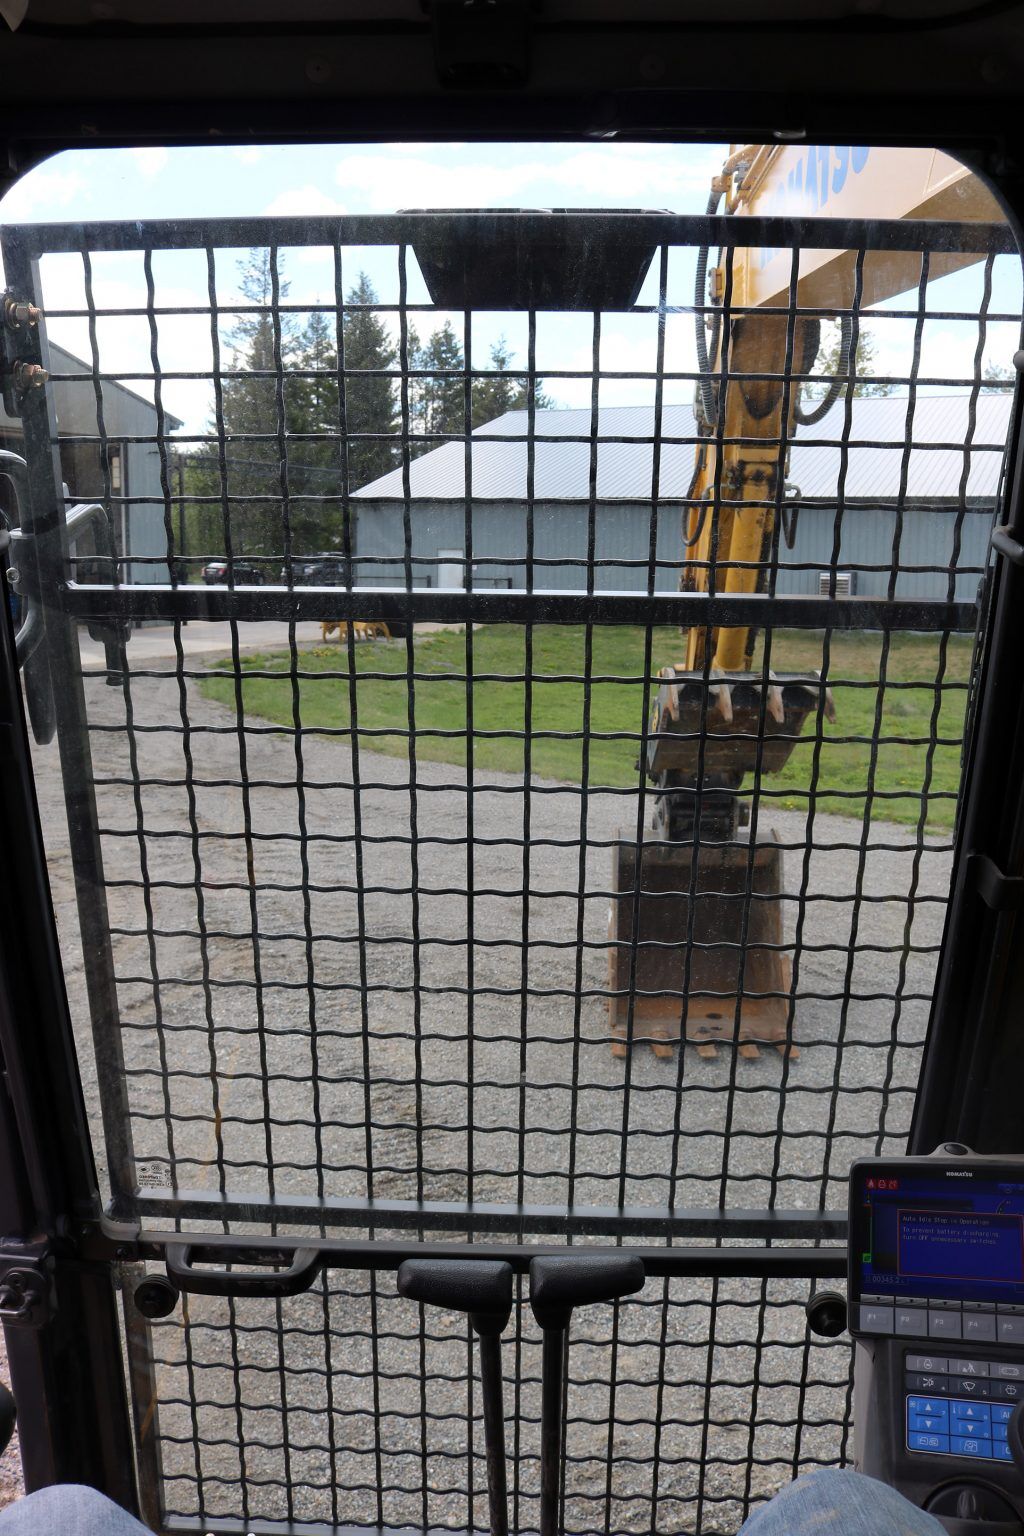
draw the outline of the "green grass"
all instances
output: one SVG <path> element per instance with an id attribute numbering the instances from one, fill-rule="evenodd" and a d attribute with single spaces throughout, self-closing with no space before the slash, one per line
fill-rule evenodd
<path id="1" fill-rule="evenodd" d="M 897 636 L 892 641 L 886 672 L 887 683 L 912 686 L 885 689 L 878 727 L 875 791 L 902 796 L 874 801 L 873 818 L 914 824 L 919 820 L 940 652 L 938 636 Z M 868 781 L 878 702 L 882 639 L 873 633 L 833 636 L 829 662 L 837 719 L 823 727 L 817 781 L 818 809 L 860 817 L 863 799 L 843 800 L 844 790 L 862 797 Z M 625 627 L 594 629 L 588 782 L 593 787 L 634 785 L 643 700 L 644 631 Z M 537 626 L 532 633 L 532 771 L 536 776 L 579 783 L 583 774 L 582 742 L 543 735 L 583 730 L 584 688 L 577 680 L 585 665 L 585 634 L 581 627 Z M 487 626 L 473 633 L 473 761 L 476 768 L 523 773 L 524 742 L 500 734 L 525 728 L 525 687 L 521 680 L 503 681 L 526 670 L 526 633 L 516 626 Z M 415 721 L 417 758 L 465 765 L 467 752 L 466 635 L 459 630 L 416 637 Z M 391 732 L 409 729 L 405 641 L 388 641 L 356 646 L 357 710 L 361 749 L 406 756 L 407 739 Z M 300 652 L 300 705 L 305 728 L 349 728 L 348 651 L 343 644 L 330 643 Z M 936 792 L 957 792 L 960 770 L 960 747 L 966 694 L 962 686 L 943 691 L 932 763 L 927 822 L 932 830 L 952 826 L 955 800 L 934 798 Z M 244 657 L 242 690 L 245 714 L 292 727 L 292 694 L 287 653 Z M 772 637 L 772 670 L 807 673 L 823 666 L 823 639 L 819 633 L 780 631 Z M 784 770 L 764 785 L 794 792 L 773 803 L 799 809 L 811 780 L 816 735 L 813 715 Z M 947 645 L 943 682 L 964 685 L 969 674 L 971 638 L 955 637 Z M 654 631 L 651 671 L 681 658 L 684 643 L 675 629 Z M 200 685 L 205 696 L 234 708 L 233 682 L 215 669 Z"/>

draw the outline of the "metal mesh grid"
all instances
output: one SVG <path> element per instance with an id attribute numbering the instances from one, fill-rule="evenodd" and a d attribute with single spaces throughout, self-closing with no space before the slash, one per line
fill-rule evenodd
<path id="1" fill-rule="evenodd" d="M 990 334 L 1020 316 L 991 302 L 1009 246 L 1002 231 L 772 221 L 758 238 L 792 252 L 783 390 L 797 388 L 800 251 L 853 247 L 852 326 L 893 330 L 885 401 L 847 398 L 793 439 L 832 482 L 800 498 L 799 519 L 822 518 L 827 554 L 802 557 L 785 492 L 790 443 L 784 431 L 761 569 L 767 599 L 728 591 L 738 565 L 681 546 L 695 448 L 731 440 L 681 423 L 697 370 L 680 364 L 675 325 L 715 309 L 686 299 L 700 243 L 724 245 L 724 325 L 745 316 L 732 291 L 738 220 L 655 220 L 647 295 L 628 314 L 651 325 L 650 366 L 608 367 L 616 310 L 569 315 L 587 330 L 580 367 L 554 366 L 541 309 L 521 312 L 523 405 L 515 421 L 476 428 L 480 312 L 461 312 L 461 425 L 444 433 L 417 422 L 412 330 L 444 312 L 423 299 L 412 253 L 423 220 L 6 230 L 8 280 L 28 285 L 38 255 L 50 328 L 85 322 L 84 367 L 53 378 L 92 413 L 80 431 L 26 410 L 26 451 L 39 477 L 59 442 L 95 452 L 117 552 L 77 558 L 78 583 L 41 587 L 50 611 L 92 621 L 113 649 L 82 667 L 69 639 L 57 703 L 85 963 L 68 978 L 88 1004 L 97 1049 L 106 1169 L 114 1212 L 187 1230 L 382 1233 L 616 1238 L 829 1241 L 853 1155 L 902 1150 L 909 1127 L 942 928 L 989 529 L 997 506 L 1007 396 L 984 392 Z M 189 1300 L 188 1321 L 153 1325 L 161 1499 L 186 1529 L 272 1529 L 275 1521 L 455 1528 L 483 1524 L 480 1429 L 467 1405 L 468 1341 L 430 1318 L 426 1342 L 389 1276 L 331 1271 L 322 1289 L 281 1304 Z M 793 1471 L 846 1455 L 848 1352 L 808 1342 L 802 1310 L 808 1281 L 654 1280 L 619 1316 L 589 1314 L 574 1335 L 566 1509 L 569 1530 L 727 1530 Z M 658 792 L 635 766 L 652 744 L 651 699 L 687 625 L 758 627 L 748 850 L 767 828 L 785 856 L 781 937 L 715 941 L 697 935 L 694 861 L 680 982 L 664 989 L 684 1033 L 700 951 L 733 946 L 742 972 L 768 949 L 784 955 L 785 1051 L 648 1051 L 636 887 L 615 890 L 611 855 L 645 840 Z M 536 1524 L 537 1343 L 523 1310 L 514 1348 L 517 1528 Z M 122 450 L 156 453 L 157 488 L 112 485 L 109 385 L 151 390 L 155 426 L 116 434 Z M 786 777 L 763 771 L 773 672 L 803 679 L 815 702 Z M 897 239 L 916 271 L 902 309 L 861 302 L 876 245 Z M 983 255 L 970 308 L 936 308 L 927 279 L 960 244 Z M 335 352 L 329 367 L 303 368 L 285 355 L 291 313 L 325 313 Z M 334 300 L 285 297 L 286 253 L 301 246 L 327 250 Z M 394 293 L 365 304 L 346 298 L 360 242 L 393 260 Z M 349 325 L 377 315 L 395 353 L 387 368 L 354 369 L 345 360 Z M 292 392 L 330 381 L 337 420 L 319 435 L 289 429 Z M 393 380 L 395 419 L 388 434 L 359 430 L 351 407 L 369 378 Z M 177 384 L 209 388 L 210 430 L 170 434 L 168 402 Z M 923 367 L 933 324 L 971 328 L 971 368 Z M 266 250 L 267 304 L 239 303 L 229 277 L 240 246 Z M 271 431 L 231 428 L 230 397 L 241 377 L 269 399 Z M 266 366 L 240 368 L 229 335 L 240 315 L 265 319 Z M 351 481 L 352 456 L 385 440 L 392 466 L 369 498 Z M 518 492 L 502 501 L 474 491 L 498 439 Z M 582 387 L 585 431 L 538 406 L 538 391 Z M 717 735 L 710 662 L 704 664 L 696 748 L 701 763 Z M 149 363 L 108 365 L 119 324 L 141 326 Z M 417 491 L 433 449 L 458 460 L 447 498 Z M 191 300 L 164 297 L 169 252 L 198 262 Z M 159 534 L 150 554 L 124 541 L 125 515 L 155 507 Z M 641 430 L 616 431 L 615 400 L 626 385 L 647 389 Z M 346 620 L 383 620 L 406 633 L 363 647 Z M 722 395 L 766 380 L 732 368 L 727 345 L 715 381 Z M 54 303 L 46 289 L 73 265 L 80 271 L 82 302 Z M 573 493 L 544 500 L 553 436 Z M 125 617 L 162 621 L 165 652 L 121 629 Z M 609 972 L 609 907 L 632 909 Z M 749 915 L 760 901 L 751 857 L 735 901 Z M 224 556 L 224 582 L 203 589 L 197 570 Z M 337 456 L 310 486 L 311 443 Z M 701 812 L 702 774 L 672 792 Z M 463 572 L 456 588 L 437 586 L 444 552 Z M 717 475 L 712 529 L 735 501 Z M 636 499 L 606 494 L 625 461 Z M 882 587 L 845 598 L 838 572 Z M 136 304 L 103 287 L 119 275 L 136 283 Z M 195 365 L 171 366 L 179 326 Z M 330 546 L 326 587 L 306 559 Z M 338 618 L 342 637 L 331 644 L 311 626 Z"/>
<path id="2" fill-rule="evenodd" d="M 188 1297 L 186 1320 L 153 1325 L 157 1417 L 169 1529 L 197 1529 L 235 1519 L 243 1529 L 273 1529 L 275 1522 L 427 1529 L 486 1529 L 486 1484 L 474 1350 L 459 1319 L 420 1309 L 395 1295 L 393 1275 L 330 1270 L 315 1291 L 280 1305 Z M 642 1296 L 618 1307 L 588 1309 L 574 1327 L 570 1351 L 565 1509 L 567 1531 L 733 1531 L 758 1502 L 803 1470 L 842 1463 L 847 1453 L 849 1345 L 842 1341 L 809 1341 L 801 1321 L 807 1281 L 651 1280 Z M 538 1528 L 540 1341 L 524 1297 L 505 1339 L 506 1403 L 515 1426 L 510 1488 L 512 1529 Z"/>
<path id="3" fill-rule="evenodd" d="M 339 741 L 304 730 L 301 811 L 286 732 L 277 727 L 226 725 L 224 706 L 192 697 L 186 737 L 175 715 L 179 682 L 163 668 L 130 675 L 135 743 L 129 747 L 123 696 L 88 678 L 101 829 L 135 1153 L 144 1184 L 216 1191 L 266 1187 L 296 1214 L 304 1201 L 382 1199 L 481 1202 L 480 1218 L 496 1203 L 566 1206 L 753 1206 L 839 1204 L 850 1155 L 899 1147 L 908 1127 L 948 879 L 950 841 L 895 827 L 871 828 L 863 844 L 839 817 L 808 807 L 771 814 L 789 855 L 787 949 L 801 936 L 794 1005 L 800 1062 L 769 1054 L 759 1062 L 636 1059 L 631 1071 L 611 1056 L 606 1011 L 610 849 L 634 792 L 589 791 L 585 851 L 573 837 L 579 791 L 542 782 L 525 793 L 506 774 L 467 793 L 448 765 L 421 764 L 414 787 L 424 831 L 411 845 L 408 763 L 374 754 L 360 766 L 358 846 L 351 777 L 337 778 Z M 529 902 L 523 900 L 525 852 L 518 824 L 529 798 Z M 470 877 L 465 857 L 470 813 L 477 832 Z M 945 685 L 962 715 L 965 681 Z M 131 810 L 133 788 L 144 816 L 141 839 Z M 475 926 L 472 975 L 465 932 Z M 243 750 L 247 789 L 237 787 Z"/>

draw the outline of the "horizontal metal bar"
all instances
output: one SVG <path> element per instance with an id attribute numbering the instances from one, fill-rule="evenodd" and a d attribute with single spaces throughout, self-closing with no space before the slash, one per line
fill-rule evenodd
<path id="1" fill-rule="evenodd" d="M 736 594 L 610 592 L 501 590 L 468 592 L 463 589 L 345 588 L 224 587 L 70 584 L 61 593 L 62 608 L 77 619 L 98 622 L 111 618 L 179 620 L 192 619 L 252 621 L 357 620 L 453 623 L 676 625 L 680 627 L 757 627 L 974 633 L 978 610 L 975 604 L 925 600 Z"/>
<path id="2" fill-rule="evenodd" d="M 664 1239 L 845 1239 L 847 1220 L 845 1211 L 690 1208 L 659 1206 L 575 1206 L 469 1201 L 426 1201 L 346 1198 L 268 1197 L 192 1189 L 148 1187 L 143 1195 L 116 1198 L 112 1215 L 119 1220 L 158 1218 L 241 1222 L 254 1225 L 292 1221 L 310 1227 L 413 1228 L 423 1230 L 550 1233 L 600 1236 L 655 1235 Z"/>
<path id="3" fill-rule="evenodd" d="M 593 239 L 615 239 L 625 228 L 634 240 L 639 229 L 655 244 L 767 248 L 949 252 L 1013 254 L 1018 247 L 1007 224 L 906 220 L 685 215 L 641 212 L 521 213 L 511 212 L 398 213 L 389 215 L 327 215 L 266 218 L 184 219 L 7 225 L 3 233 L 3 248 L 17 246 L 25 260 L 49 253 L 131 251 L 145 249 L 250 248 L 274 243 L 286 247 L 413 244 L 419 239 L 471 242 L 478 236 L 545 242 L 581 228 Z"/>
<path id="4" fill-rule="evenodd" d="M 456 1531 L 449 1527 L 425 1527 L 360 1525 L 356 1526 L 336 1525 L 329 1523 L 280 1520 L 222 1518 L 206 1515 L 201 1517 L 165 1516 L 159 1528 L 170 1536 L 180 1532 L 184 1536 L 480 1536 L 480 1532 Z"/>
<path id="5" fill-rule="evenodd" d="M 286 1262 L 300 1249 L 318 1248 L 326 1268 L 384 1272 L 396 1270 L 406 1258 L 493 1260 L 507 1261 L 517 1273 L 527 1274 L 532 1259 L 541 1254 L 565 1255 L 567 1245 L 481 1243 L 319 1239 L 266 1237 L 254 1238 L 214 1234 L 188 1238 L 195 1259 L 202 1263 L 223 1261 L 250 1265 L 275 1256 Z M 721 1247 L 681 1246 L 585 1245 L 586 1255 L 607 1253 L 640 1257 L 648 1277 L 831 1278 L 844 1278 L 848 1267 L 845 1243 L 832 1249 L 806 1246 L 775 1248 L 762 1245 Z M 180 1232 L 148 1232 L 136 1242 L 140 1257 L 162 1262 L 168 1247 L 182 1244 Z M 111 1225 L 105 1236 L 109 1244 L 123 1247 L 126 1239 L 123 1226 Z"/>

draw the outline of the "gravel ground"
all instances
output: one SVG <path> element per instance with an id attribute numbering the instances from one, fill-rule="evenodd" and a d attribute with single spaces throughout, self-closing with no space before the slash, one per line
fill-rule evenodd
<path id="1" fill-rule="evenodd" d="M 898 1144 L 908 1122 L 950 867 L 944 844 L 916 849 L 911 830 L 876 823 L 859 872 L 859 823 L 819 815 L 806 868 L 798 850 L 787 855 L 786 934 L 794 936 L 805 890 L 795 1029 L 801 1055 L 664 1059 L 639 1046 L 628 1063 L 612 1057 L 604 1006 L 609 849 L 590 848 L 585 863 L 582 999 L 574 1009 L 578 853 L 543 841 L 579 834 L 579 791 L 538 781 L 530 797 L 530 940 L 531 996 L 521 1031 L 522 854 L 499 841 L 524 832 L 522 783 L 506 775 L 477 774 L 472 806 L 475 858 L 467 867 L 464 771 L 448 765 L 420 764 L 413 798 L 407 762 L 364 752 L 359 810 L 363 838 L 366 1036 L 362 1008 L 353 844 L 310 843 L 308 921 L 314 940 L 315 1013 L 308 1008 L 294 743 L 276 730 L 246 733 L 248 808 L 239 787 L 239 746 L 232 713 L 187 689 L 196 777 L 215 782 L 196 791 L 209 945 L 198 942 L 191 842 L 154 835 L 188 827 L 177 688 L 173 678 L 135 678 L 132 688 L 138 758 L 142 805 L 155 925 L 167 938 L 117 937 L 116 959 L 140 1182 L 163 1186 L 172 1153 L 183 1185 L 216 1190 L 221 1159 L 228 1187 L 250 1195 L 265 1187 L 269 1149 L 278 1196 L 318 1196 L 317 1149 L 327 1196 L 365 1196 L 369 1160 L 376 1198 L 465 1200 L 470 1146 L 475 1200 L 626 1204 L 763 1205 L 774 1181 L 780 1205 L 843 1204 L 842 1176 L 852 1154 Z M 467 1357 L 462 1329 L 435 1314 L 424 1343 L 413 1308 L 395 1297 L 392 1278 L 333 1271 L 322 1290 L 283 1304 L 284 1339 L 271 1304 L 193 1300 L 188 1329 L 177 1314 L 152 1331 L 168 1507 L 209 1516 L 465 1524 Z M 788 1480 L 796 1464 L 833 1463 L 841 1453 L 849 1349 L 808 1343 L 802 1312 L 806 1285 L 649 1283 L 640 1301 L 581 1319 L 572 1358 L 569 1527 L 593 1528 L 611 1494 L 611 1529 L 690 1529 L 732 1530 L 748 1502 Z M 84 1047 L 87 1012 L 55 747 L 37 753 L 38 781 L 70 995 Z M 341 741 L 307 736 L 303 745 L 308 833 L 344 839 L 354 826 L 350 752 Z M 535 1525 L 538 1353 L 527 1314 L 518 1362 L 522 1525 Z M 140 856 L 131 788 L 120 782 L 98 791 L 101 825 L 132 834 L 104 838 L 107 880 L 139 878 Z M 610 839 L 637 814 L 630 797 L 594 793 L 587 807 L 589 838 Z M 132 779 L 123 728 L 92 737 L 98 777 Z M 124 695 L 93 677 L 85 685 L 93 725 L 124 727 Z M 406 843 L 415 816 L 421 838 L 417 876 L 422 1007 L 412 999 L 413 866 Z M 112 927 L 145 930 L 141 892 L 115 883 L 107 891 Z M 807 834 L 803 815 L 771 815 L 779 840 L 800 849 Z M 254 902 L 241 838 L 247 808 L 254 833 Z M 472 983 L 481 991 L 468 1012 L 466 925 L 473 918 Z M 475 1518 L 485 1524 L 478 1427 Z M 254 987 L 252 926 L 260 934 L 261 992 Z M 82 1068 L 93 1109 L 97 1089 L 86 1046 Z M 212 1100 L 210 1040 L 216 1053 L 219 1099 Z M 158 1030 L 151 965 L 162 978 Z M 374 1456 L 375 1414 L 384 1455 Z"/>

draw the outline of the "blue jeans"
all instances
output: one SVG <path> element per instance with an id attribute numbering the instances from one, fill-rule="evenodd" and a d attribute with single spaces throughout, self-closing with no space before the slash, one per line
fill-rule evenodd
<path id="1" fill-rule="evenodd" d="M 754 1514 L 742 1528 L 741 1536 L 945 1536 L 944 1529 L 935 1518 L 916 1507 L 888 1486 L 851 1471 L 821 1471 L 797 1480 Z M 48 1488 L 21 1499 L 0 1514 L 0 1536 L 113 1536 L 149 1536 L 144 1526 L 92 1488 L 68 1485 Z"/>
<path id="2" fill-rule="evenodd" d="M 739 1536 L 947 1536 L 939 1520 L 914 1505 L 889 1486 L 854 1471 L 822 1470 L 796 1480 L 753 1514 L 744 1525 Z M 0 1521 L 0 1536 L 6 1535 Z"/>
<path id="3" fill-rule="evenodd" d="M 68 1536 L 151 1536 L 151 1532 L 117 1505 L 90 1487 L 75 1485 L 56 1485 L 38 1491 L 20 1499 L 0 1513 L 0 1536 Z"/>

